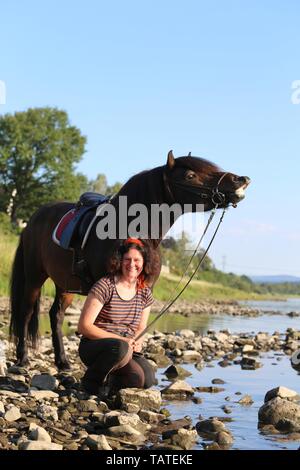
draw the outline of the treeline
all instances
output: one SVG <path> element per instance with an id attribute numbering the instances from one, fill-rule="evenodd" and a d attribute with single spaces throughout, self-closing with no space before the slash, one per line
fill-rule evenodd
<path id="1" fill-rule="evenodd" d="M 268 283 L 254 283 L 247 275 L 237 275 L 233 273 L 224 273 L 216 268 L 211 258 L 207 255 L 204 259 L 199 269 L 194 278 L 200 280 L 220 284 L 224 286 L 250 293 L 266 295 L 291 295 L 300 296 L 300 283 L 278 283 L 274 284 Z M 194 250 L 186 233 L 182 233 L 181 237 L 177 240 L 171 237 L 162 241 L 161 249 L 162 253 L 163 264 L 168 267 L 171 273 L 181 276 L 185 270 L 189 263 Z M 188 268 L 186 275 L 191 275 L 202 257 L 204 250 L 199 250 Z"/>

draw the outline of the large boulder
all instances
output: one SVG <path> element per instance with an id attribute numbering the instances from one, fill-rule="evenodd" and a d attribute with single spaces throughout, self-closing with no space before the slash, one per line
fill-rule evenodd
<path id="1" fill-rule="evenodd" d="M 259 410 L 258 415 L 259 423 L 259 427 L 263 427 L 265 425 L 273 425 L 277 429 L 288 432 L 300 432 L 300 405 L 289 400 L 276 397 L 266 402 Z"/>

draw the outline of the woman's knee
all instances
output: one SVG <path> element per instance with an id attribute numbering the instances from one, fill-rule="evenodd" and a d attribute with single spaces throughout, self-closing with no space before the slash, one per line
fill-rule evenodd
<path id="1" fill-rule="evenodd" d="M 114 340 L 114 341 L 111 346 L 110 350 L 112 354 L 117 362 L 123 362 L 126 358 L 128 355 L 128 360 L 130 356 L 129 344 L 125 341 L 121 340 Z"/>
<path id="2" fill-rule="evenodd" d="M 148 389 L 149 388 L 155 384 L 156 384 L 156 381 L 154 369 L 150 366 L 148 370 L 146 371 L 144 370 L 145 381 L 144 382 L 144 389 Z"/>

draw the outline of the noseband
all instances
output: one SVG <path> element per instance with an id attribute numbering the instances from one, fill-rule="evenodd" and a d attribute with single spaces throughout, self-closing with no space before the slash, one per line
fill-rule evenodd
<path id="1" fill-rule="evenodd" d="M 223 192 L 219 191 L 219 187 L 221 182 L 225 177 L 229 173 L 227 172 L 222 175 L 217 183 L 216 187 L 212 189 L 208 186 L 203 185 L 199 186 L 194 185 L 185 183 L 181 183 L 180 181 L 172 180 L 172 184 L 190 193 L 196 194 L 196 195 L 201 197 L 201 199 L 210 199 L 212 203 L 216 206 L 218 206 L 225 203 L 226 196 Z M 163 175 L 166 188 L 169 194 L 175 203 L 175 199 L 170 187 L 170 185 L 166 174 L 164 171 Z"/>
<path id="2" fill-rule="evenodd" d="M 212 203 L 216 206 L 221 205 L 225 203 L 225 194 L 219 190 L 219 186 L 224 177 L 229 173 L 225 172 L 219 179 L 215 188 L 211 188 L 207 186 L 203 185 L 199 186 L 191 185 L 174 180 L 172 182 L 174 185 L 186 191 L 194 194 L 199 196 L 203 199 L 210 199 Z M 175 203 L 175 199 L 170 187 L 167 177 L 166 173 L 164 171 L 163 176 L 165 185 L 167 190 L 169 194 Z M 202 192 L 203 190 L 208 192 Z"/>

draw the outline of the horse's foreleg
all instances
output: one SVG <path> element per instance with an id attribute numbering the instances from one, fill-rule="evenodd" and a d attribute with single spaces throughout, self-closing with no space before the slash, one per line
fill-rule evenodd
<path id="1" fill-rule="evenodd" d="M 55 358 L 55 364 L 59 370 L 67 370 L 71 368 L 69 363 L 66 357 L 63 343 L 62 332 L 62 327 L 64 316 L 65 311 L 71 303 L 73 298 L 73 294 L 63 292 L 58 288 L 56 288 L 56 296 L 53 304 L 50 310 L 50 318 L 52 333 L 52 340 L 54 348 Z"/>
<path id="2" fill-rule="evenodd" d="M 39 307 L 40 287 L 37 288 L 25 286 L 24 293 L 23 302 L 23 306 L 22 311 L 25 313 L 22 317 L 19 325 L 18 338 L 16 350 L 17 361 L 16 364 L 20 366 L 24 366 L 28 364 L 28 346 L 27 341 L 28 337 L 28 333 L 34 347 L 35 346 L 38 334 L 38 318 L 37 318 Z"/>

